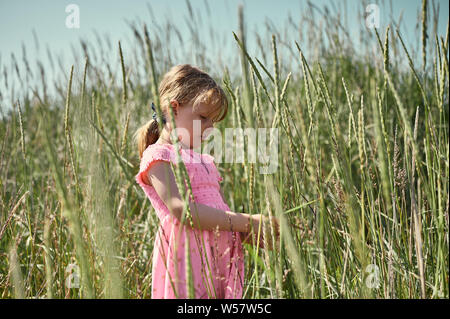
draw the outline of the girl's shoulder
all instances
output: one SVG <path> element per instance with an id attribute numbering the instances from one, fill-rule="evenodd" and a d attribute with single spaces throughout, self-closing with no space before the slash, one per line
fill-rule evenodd
<path id="1" fill-rule="evenodd" d="M 145 150 L 142 155 L 140 162 L 139 172 L 135 177 L 137 182 L 143 187 L 149 184 L 146 176 L 148 170 L 155 162 L 160 161 L 171 162 L 176 164 L 176 158 L 173 146 L 169 144 L 150 144 Z"/>
<path id="2" fill-rule="evenodd" d="M 186 164 L 200 162 L 207 163 L 215 163 L 215 158 L 211 155 L 207 153 L 199 153 L 193 150 L 187 150 L 180 148 L 180 154 L 177 154 L 176 146 L 172 144 L 160 144 L 155 143 L 148 146 L 144 152 L 141 161 L 141 165 L 157 160 L 169 161 L 175 164 L 179 163 L 178 162 L 178 156 L 176 155 L 181 155 L 181 158 Z"/>
<path id="3" fill-rule="evenodd" d="M 156 143 L 148 146 L 142 154 L 141 165 L 145 165 L 150 162 L 157 160 L 162 160 L 166 161 L 175 162 L 176 159 L 174 146 L 170 144 L 156 144 Z"/>
<path id="4" fill-rule="evenodd" d="M 171 144 L 153 143 L 155 144 L 151 144 L 144 150 L 143 155 L 147 153 L 169 152 L 173 152 L 174 150 L 174 146 Z"/>

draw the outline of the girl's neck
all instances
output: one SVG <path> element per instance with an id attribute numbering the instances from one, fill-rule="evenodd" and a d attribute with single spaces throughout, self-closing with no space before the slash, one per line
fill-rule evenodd
<path id="1" fill-rule="evenodd" d="M 158 140 L 155 142 L 158 144 L 168 144 L 173 145 L 173 144 L 170 138 L 170 133 L 165 129 L 167 128 L 163 128 L 163 129 Z M 178 141 L 178 143 L 181 147 L 181 148 L 189 150 L 191 148 L 187 146 L 180 141 Z"/>

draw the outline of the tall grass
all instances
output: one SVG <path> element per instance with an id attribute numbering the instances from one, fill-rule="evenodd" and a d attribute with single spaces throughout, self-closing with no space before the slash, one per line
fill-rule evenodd
<path id="1" fill-rule="evenodd" d="M 211 73 L 229 94 L 231 113 L 218 127 L 273 127 L 279 129 L 278 170 L 272 175 L 259 174 L 261 163 L 216 163 L 224 180 L 221 185 L 231 210 L 277 216 L 281 225 L 281 242 L 274 250 L 245 246 L 244 298 L 448 298 L 449 125 L 448 23 L 446 36 L 431 32 L 429 4 L 424 0 L 419 18 L 422 34 L 420 63 L 412 59 L 418 54 L 406 46 L 398 23 L 394 21 L 384 30 L 363 29 L 362 49 L 356 50 L 356 44 L 340 21 L 311 4 L 306 5 L 298 24 L 290 16 L 282 31 L 266 20 L 265 30 L 250 34 L 246 27 L 243 7 L 239 7 L 237 32 L 226 35 L 226 44 L 235 48 L 236 58 L 222 56 L 216 44 L 210 49 L 217 54 L 217 61 L 211 60 L 199 30 L 204 20 L 186 3 L 190 18 L 186 20 L 195 47 L 184 44 L 178 25 L 155 20 L 150 24 L 129 23 L 132 36 L 119 42 L 116 49 L 108 37 L 98 37 L 96 44 L 82 40 L 69 70 L 48 51 L 54 83 L 45 80 L 49 71 L 27 72 L 32 65 L 24 54 L 24 65 L 19 64 L 14 54 L 11 67 L 0 61 L 1 83 L 10 92 L 2 95 L 0 189 L 0 298 L 148 298 L 151 294 L 151 258 L 159 221 L 149 202 L 133 180 L 139 166 L 136 148 L 131 142 L 130 134 L 150 117 L 149 103 L 153 100 L 161 117 L 157 88 L 162 75 L 175 63 L 192 63 Z M 192 270 L 189 266 L 189 247 L 200 243 L 190 242 L 185 245 L 187 260 L 187 297 L 193 297 Z M 175 171 L 178 185 L 182 185 L 187 172 L 180 165 Z M 79 269 L 80 287 L 74 287 L 70 269 Z M 258 41 L 257 52 L 250 52 L 248 43 Z M 182 191 L 183 199 L 192 196 L 190 188 Z M 274 235 L 263 228 L 265 241 Z M 215 36 L 211 18 L 208 14 L 211 35 Z M 185 217 L 190 218 L 189 205 L 185 206 Z M 111 53 L 115 62 L 106 63 Z"/>

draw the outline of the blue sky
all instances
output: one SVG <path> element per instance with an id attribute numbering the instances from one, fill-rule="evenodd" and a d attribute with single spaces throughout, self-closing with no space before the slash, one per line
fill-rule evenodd
<path id="1" fill-rule="evenodd" d="M 151 17 L 147 6 L 151 7 L 158 22 L 168 19 L 180 26 L 183 31 L 188 33 L 185 20 L 188 15 L 186 0 L 157 1 L 153 0 L 136 0 L 132 1 L 118 0 L 77 0 L 44 0 L 34 1 L 16 0 L 12 1 L 0 0 L 0 66 L 9 64 L 11 53 L 15 54 L 20 63 L 22 55 L 22 42 L 27 47 L 27 58 L 32 60 L 40 55 L 44 56 L 47 44 L 55 56 L 61 54 L 67 58 L 71 56 L 70 44 L 78 45 L 80 38 L 95 41 L 94 29 L 101 35 L 110 34 L 113 44 L 122 39 L 124 51 L 127 51 L 127 42 L 123 40 L 131 34 L 127 21 L 141 21 L 151 25 Z M 237 9 L 239 4 L 243 3 L 247 28 L 250 38 L 253 32 L 264 26 L 266 16 L 278 27 L 285 24 L 289 12 L 297 23 L 302 9 L 306 7 L 306 1 L 300 0 L 191 0 L 190 2 L 195 12 L 200 9 L 206 14 L 205 1 L 211 9 L 211 24 L 216 32 L 224 34 L 228 39 L 230 44 L 235 46 L 225 50 L 237 50 L 231 32 L 237 30 Z M 414 32 L 417 21 L 417 14 L 421 6 L 421 0 L 395 0 L 391 2 L 381 0 L 372 2 L 379 4 L 381 29 L 383 31 L 391 15 L 397 20 L 402 11 L 402 31 L 408 43 L 413 46 L 419 44 L 420 40 Z M 363 22 L 356 16 L 356 11 L 373 1 L 346 0 L 315 0 L 313 4 L 320 8 L 326 3 L 329 7 L 338 6 L 347 8 L 347 25 L 353 37 Z M 80 7 L 80 29 L 66 29 L 65 21 L 68 14 L 65 10 L 66 6 L 72 3 Z M 436 0 L 440 7 L 438 32 L 444 36 L 448 20 L 449 4 L 448 0 Z M 39 40 L 40 52 L 36 52 L 33 34 L 33 29 Z M 2 76 L 0 72 L 0 90 Z M 430 1 L 430 11 L 432 6 Z"/>
<path id="2" fill-rule="evenodd" d="M 28 43 L 33 43 L 32 29 L 35 30 L 41 42 L 50 44 L 56 51 L 63 50 L 72 42 L 76 42 L 79 38 L 92 35 L 92 30 L 96 29 L 100 34 L 109 33 L 118 39 L 128 33 L 129 29 L 125 21 L 138 18 L 144 21 L 150 21 L 150 15 L 146 4 L 151 6 L 157 18 L 163 19 L 170 13 L 174 22 L 186 23 L 183 18 L 187 13 L 186 0 L 157 1 L 153 0 L 136 0 L 132 1 L 118 0 L 77 0 L 44 0 L 34 1 L 18 0 L 12 1 L 0 0 L 0 34 L 2 55 L 20 50 L 21 42 Z M 250 29 L 256 28 L 267 16 L 277 25 L 281 25 L 290 11 L 295 20 L 296 13 L 306 6 L 306 1 L 300 0 L 207 0 L 213 17 L 214 25 L 220 30 L 237 30 L 237 6 L 242 3 L 245 9 L 245 16 Z M 421 5 L 421 0 L 396 0 L 391 2 L 393 7 L 392 15 L 397 18 L 403 9 L 404 25 L 414 26 L 416 22 L 417 12 Z M 67 15 L 64 8 L 71 3 L 77 4 L 80 9 L 80 29 L 69 29 L 65 27 L 65 19 Z M 346 3 L 350 16 L 362 2 L 358 0 L 316 0 L 312 2 L 319 8 L 324 4 L 342 6 Z M 449 4 L 447 0 L 435 1 L 440 4 L 440 30 L 444 35 L 448 18 Z M 390 3 L 386 1 L 372 1 L 379 4 L 381 12 L 381 25 L 390 13 Z M 193 8 L 204 8 L 205 0 L 190 0 Z M 349 17 L 349 27 L 353 29 L 358 21 Z"/>

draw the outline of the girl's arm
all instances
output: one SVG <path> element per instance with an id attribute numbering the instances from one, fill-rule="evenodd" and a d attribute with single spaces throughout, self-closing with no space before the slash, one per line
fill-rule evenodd
<path id="1" fill-rule="evenodd" d="M 255 244 L 251 235 L 249 232 L 240 232 L 239 234 L 242 242 L 245 243 L 254 245 Z M 220 190 L 220 194 L 224 203 L 226 203 L 226 201 L 221 187 Z"/>
<path id="2" fill-rule="evenodd" d="M 249 244 L 253 246 L 257 246 L 264 249 L 264 242 L 268 243 L 268 248 L 272 250 L 272 243 L 271 236 L 265 240 L 264 239 L 263 229 L 258 229 L 259 225 L 259 218 L 261 218 L 261 215 L 250 215 L 253 221 L 253 229 L 248 231 L 239 233 L 242 243 Z M 276 218 L 272 218 L 272 223 L 274 227 L 274 234 L 277 241 L 279 240 L 279 230 L 278 221 Z M 270 230 L 271 232 L 270 225 L 266 223 L 270 222 L 265 218 L 265 223 L 266 232 L 268 235 Z M 221 187 L 220 192 L 223 202 L 226 203 L 226 201 Z M 259 240 L 258 237 L 258 232 L 259 234 Z"/>
<path id="3" fill-rule="evenodd" d="M 217 209 L 200 203 L 190 202 L 189 205 L 193 220 L 194 228 L 205 230 L 214 230 L 218 228 L 223 231 L 232 231 L 245 233 L 250 231 L 251 225 L 254 227 L 259 224 L 259 215 L 253 215 L 238 213 Z M 172 169 L 168 163 L 163 161 L 157 161 L 149 168 L 143 181 L 153 186 L 156 192 L 172 214 L 181 222 L 181 220 L 184 204 L 179 192 Z M 185 224 L 189 226 L 189 221 L 185 218 Z"/>

